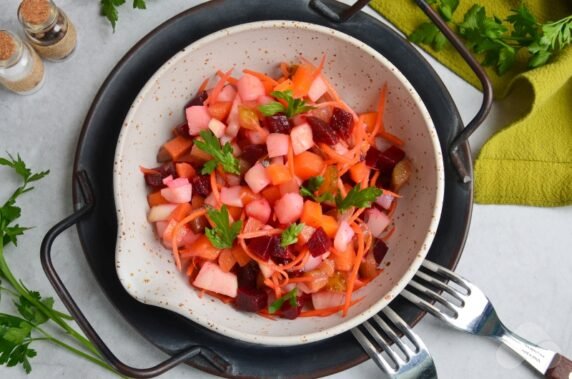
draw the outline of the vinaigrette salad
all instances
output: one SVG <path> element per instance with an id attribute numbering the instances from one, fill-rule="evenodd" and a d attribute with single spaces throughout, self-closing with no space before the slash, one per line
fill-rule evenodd
<path id="1" fill-rule="evenodd" d="M 392 219 L 399 197 L 398 192 L 411 176 L 412 166 L 402 148 L 403 142 L 384 128 L 383 115 L 388 91 L 386 85 L 381 86 L 377 109 L 369 113 L 357 114 L 340 97 L 323 72 L 325 56 L 317 66 L 302 58 L 297 64 L 279 63 L 276 68 L 277 77 L 246 69 L 237 77 L 232 76 L 232 70 L 217 73 L 203 83 L 185 109 L 186 122 L 173 128 L 173 137 L 162 145 L 157 155 L 158 168 L 141 168 L 148 189 L 149 221 L 164 246 L 171 251 L 175 264 L 201 296 L 213 296 L 243 311 L 257 313 L 262 316 L 287 318 L 346 315 L 350 306 L 361 300 L 351 295 L 383 271 L 382 262 L 388 250 L 386 243 L 395 230 Z"/>

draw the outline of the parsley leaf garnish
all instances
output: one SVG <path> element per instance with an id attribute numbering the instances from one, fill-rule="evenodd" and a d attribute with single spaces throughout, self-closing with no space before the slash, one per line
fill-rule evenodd
<path id="1" fill-rule="evenodd" d="M 315 108 L 315 107 L 306 105 L 306 102 L 302 99 L 297 99 L 293 98 L 293 93 L 290 89 L 285 91 L 273 91 L 271 94 L 274 98 L 279 99 L 286 101 L 287 105 L 288 106 L 284 106 L 281 102 L 271 102 L 267 104 L 259 106 L 259 111 L 265 116 L 271 116 L 277 113 L 285 113 L 288 118 L 290 118 L 302 113 L 306 112 Z"/>
<path id="2" fill-rule="evenodd" d="M 101 10 L 101 14 L 106 17 L 111 24 L 114 31 L 115 31 L 116 24 L 118 20 L 118 12 L 117 7 L 122 6 L 126 0 L 100 0 Z M 145 0 L 133 0 L 133 8 L 138 9 L 146 9 L 146 5 Z"/>
<path id="3" fill-rule="evenodd" d="M 298 236 L 303 229 L 305 225 L 302 223 L 298 224 L 294 223 L 292 224 L 291 224 L 282 232 L 281 237 L 281 241 L 280 245 L 283 247 L 286 247 L 297 242 L 298 238 Z"/>
<path id="4" fill-rule="evenodd" d="M 203 167 L 200 174 L 209 174 L 216 169 L 217 165 L 220 164 L 224 171 L 234 174 L 240 174 L 239 166 L 239 162 L 233 154 L 233 148 L 228 141 L 222 148 L 220 142 L 211 130 L 204 130 L 199 133 L 203 140 L 196 139 L 194 143 L 200 149 L 212 156 L 213 159 L 207 162 Z"/>
<path id="5" fill-rule="evenodd" d="M 332 193 L 324 193 L 320 195 L 315 195 L 315 193 L 325 180 L 323 176 L 317 176 L 309 179 L 308 183 L 305 187 L 303 186 L 300 187 L 300 194 L 303 196 L 312 198 L 315 201 L 320 203 L 326 201 L 333 201 L 334 197 Z"/>
<path id="6" fill-rule="evenodd" d="M 524 4 L 512 10 L 510 15 L 503 21 L 499 16 L 487 16 L 485 8 L 481 5 L 473 5 L 464 15 L 462 22 L 456 23 L 451 20 L 460 0 L 431 0 L 430 2 L 441 14 L 448 21 L 457 27 L 458 32 L 464 39 L 468 47 L 478 54 L 483 56 L 482 64 L 486 66 L 493 66 L 498 74 L 502 75 L 513 67 L 521 49 L 526 49 L 529 55 L 527 67 L 532 68 L 543 65 L 557 52 L 572 43 L 572 15 L 565 17 L 560 20 L 543 24 L 538 23 L 535 17 Z M 439 51 L 446 45 L 445 36 L 431 23 L 422 23 L 413 31 L 409 37 L 412 42 L 428 44 L 432 46 L 434 50 Z"/>
<path id="7" fill-rule="evenodd" d="M 286 301 L 289 301 L 291 306 L 293 307 L 297 306 L 297 286 L 290 291 L 286 294 L 272 303 L 268 308 L 268 313 L 273 314 L 279 310 Z"/>
<path id="8" fill-rule="evenodd" d="M 364 208 L 370 207 L 372 202 L 376 200 L 381 195 L 383 191 L 376 187 L 369 187 L 361 190 L 361 185 L 357 183 L 348 193 L 344 199 L 338 194 L 336 197 L 336 205 L 339 211 L 343 211 L 351 207 Z"/>
<path id="9" fill-rule="evenodd" d="M 208 218 L 217 226 L 213 229 L 209 228 L 205 228 L 205 234 L 213 246 L 219 249 L 231 248 L 235 239 L 240 232 L 242 227 L 242 221 L 237 221 L 230 226 L 228 210 L 224 204 L 219 212 L 218 210 L 212 208 L 207 211 Z"/>

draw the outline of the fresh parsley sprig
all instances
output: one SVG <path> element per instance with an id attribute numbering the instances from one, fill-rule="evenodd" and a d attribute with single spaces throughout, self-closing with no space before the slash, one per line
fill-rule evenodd
<path id="1" fill-rule="evenodd" d="M 339 211 L 343 211 L 352 207 L 362 208 L 366 208 L 370 207 L 372 202 L 382 195 L 383 191 L 376 187 L 369 187 L 361 190 L 361 185 L 357 183 L 347 194 L 343 199 L 339 193 L 336 197 L 336 205 Z"/>
<path id="2" fill-rule="evenodd" d="M 106 17 L 111 24 L 114 31 L 115 31 L 116 24 L 118 20 L 118 7 L 123 5 L 126 0 L 100 0 L 101 10 L 101 14 Z M 146 5 L 145 0 L 133 0 L 133 9 L 146 9 Z"/>
<path id="3" fill-rule="evenodd" d="M 213 246 L 219 249 L 232 248 L 235 239 L 240 232 L 242 227 L 242 221 L 240 220 L 230 225 L 228 209 L 224 204 L 219 211 L 213 208 L 212 208 L 207 211 L 207 215 L 212 222 L 216 225 L 215 228 L 205 228 L 205 234 Z"/>
<path id="4" fill-rule="evenodd" d="M 305 225 L 302 223 L 298 224 L 294 223 L 288 226 L 281 234 L 281 242 L 280 244 L 283 248 L 296 243 L 298 239 L 298 235 L 300 234 L 303 229 Z"/>
<path id="5" fill-rule="evenodd" d="M 284 113 L 289 118 L 308 111 L 314 109 L 315 107 L 307 105 L 303 99 L 294 98 L 292 90 L 287 90 L 283 91 L 273 91 L 271 94 L 274 98 L 283 100 L 288 104 L 285 106 L 279 102 L 271 102 L 267 104 L 259 106 L 259 111 L 265 116 L 271 116 L 278 113 Z"/>
<path id="6" fill-rule="evenodd" d="M 268 308 L 268 313 L 272 314 L 276 313 L 282 306 L 286 301 L 289 301 L 291 306 L 293 307 L 297 306 L 297 286 L 290 291 L 272 303 Z"/>
<path id="7" fill-rule="evenodd" d="M 196 139 L 194 143 L 200 149 L 212 156 L 213 159 L 205 163 L 201 171 L 201 174 L 209 174 L 216 169 L 217 165 L 221 165 L 222 169 L 227 172 L 233 174 L 240 174 L 239 163 L 238 159 L 233 154 L 233 148 L 228 141 L 222 148 L 220 142 L 211 130 L 204 130 L 199 133 L 203 140 Z"/>
<path id="8" fill-rule="evenodd" d="M 15 309 L 19 315 L 0 313 L 0 365 L 11 367 L 19 365 L 28 373 L 32 370 L 30 359 L 36 356 L 36 351 L 30 346 L 40 341 L 50 342 L 72 353 L 115 373 L 114 369 L 108 364 L 104 360 L 93 344 L 68 324 L 72 318 L 54 309 L 54 300 L 50 298 L 43 298 L 39 292 L 29 290 L 22 281 L 17 279 L 12 272 L 4 255 L 5 249 L 11 245 L 17 247 L 18 239 L 28 228 L 16 224 L 21 215 L 21 208 L 16 204 L 19 198 L 33 189 L 31 184 L 38 181 L 47 175 L 49 171 L 34 173 L 26 165 L 19 155 L 15 157 L 8 155 L 8 157 L 0 157 L 0 165 L 12 169 L 20 178 L 22 183 L 0 207 L 0 277 L 3 281 L 0 285 L 0 293 L 5 293 L 13 298 Z M 64 333 L 55 337 L 42 328 L 44 324 L 61 329 Z M 66 340 L 72 340 L 75 346 L 68 344 Z"/>
<path id="9" fill-rule="evenodd" d="M 334 201 L 334 197 L 333 194 L 327 192 L 320 195 L 315 195 L 315 193 L 325 180 L 323 176 L 318 176 L 309 178 L 307 186 L 300 186 L 300 194 L 305 197 L 310 197 L 315 201 L 319 203 L 326 201 Z"/>
<path id="10" fill-rule="evenodd" d="M 527 7 L 523 4 L 512 10 L 510 14 L 504 21 L 498 16 L 487 16 L 485 8 L 481 5 L 475 4 L 464 14 L 462 22 L 456 23 L 452 21 L 453 14 L 457 8 L 459 0 L 433 0 L 432 3 L 445 19 L 453 24 L 464 39 L 468 47 L 478 54 L 482 54 L 483 58 L 482 65 L 494 67 L 499 75 L 503 75 L 514 66 L 520 49 L 526 49 L 529 55 L 528 60 L 528 67 L 533 68 L 543 65 L 556 53 L 572 42 L 572 15 L 553 22 L 539 23 Z M 408 36 L 412 42 L 428 44 L 438 52 L 446 46 L 446 39 L 433 23 L 422 23 Z"/>

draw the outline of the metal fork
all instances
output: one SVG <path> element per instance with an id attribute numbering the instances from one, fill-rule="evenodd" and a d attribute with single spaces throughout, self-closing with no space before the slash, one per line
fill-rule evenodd
<path id="1" fill-rule="evenodd" d="M 489 337 L 501 342 L 511 349 L 539 372 L 549 378 L 558 379 L 572 379 L 572 361 L 557 353 L 540 347 L 533 344 L 510 331 L 499 319 L 493 306 L 484 293 L 476 286 L 459 275 L 435 263 L 425 260 L 422 266 L 426 271 L 419 270 L 413 279 L 407 287 L 415 292 L 405 289 L 400 294 L 419 307 L 445 322 L 449 325 L 469 333 Z M 444 291 L 440 294 L 431 288 Z M 436 302 L 432 304 L 425 299 Z M 430 284 L 429 288 L 425 283 Z"/>
<path id="2" fill-rule="evenodd" d="M 431 379 L 437 378 L 436 369 L 432 358 L 422 341 L 401 318 L 390 307 L 385 307 L 382 311 L 384 318 L 380 317 L 380 314 L 374 316 L 369 320 L 352 329 L 351 332 L 370 357 L 389 378 L 395 378 L 404 379 L 408 378 Z M 409 340 L 414 349 L 407 345 L 405 339 Z M 402 333 L 403 337 L 399 338 L 397 333 Z"/>

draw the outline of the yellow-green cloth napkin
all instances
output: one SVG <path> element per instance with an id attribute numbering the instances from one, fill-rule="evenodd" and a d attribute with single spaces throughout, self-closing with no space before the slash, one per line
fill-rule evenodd
<path id="1" fill-rule="evenodd" d="M 495 96 L 502 99 L 512 90 L 529 92 L 530 103 L 526 114 L 519 120 L 499 131 L 484 145 L 478 156 L 475 167 L 475 200 L 480 203 L 515 204 L 542 206 L 556 206 L 572 204 L 572 48 L 568 47 L 548 64 L 533 70 L 526 71 L 526 56 L 521 53 L 514 68 L 500 78 L 492 69 L 486 69 L 495 90 Z M 429 20 L 412 0 L 393 1 L 387 0 L 373 0 L 370 5 L 408 36 L 421 23 Z M 559 19 L 572 13 L 572 2 L 565 0 L 529 0 L 525 2 L 540 22 Z M 421 46 L 432 55 L 470 83 L 478 88 L 478 80 L 456 51 L 450 46 L 439 53 Z M 479 0 L 478 4 L 485 6 L 488 15 L 496 15 L 503 19 L 520 4 L 520 0 Z M 459 21 L 468 9 L 477 2 L 473 0 L 461 0 L 454 17 L 454 21 Z"/>

